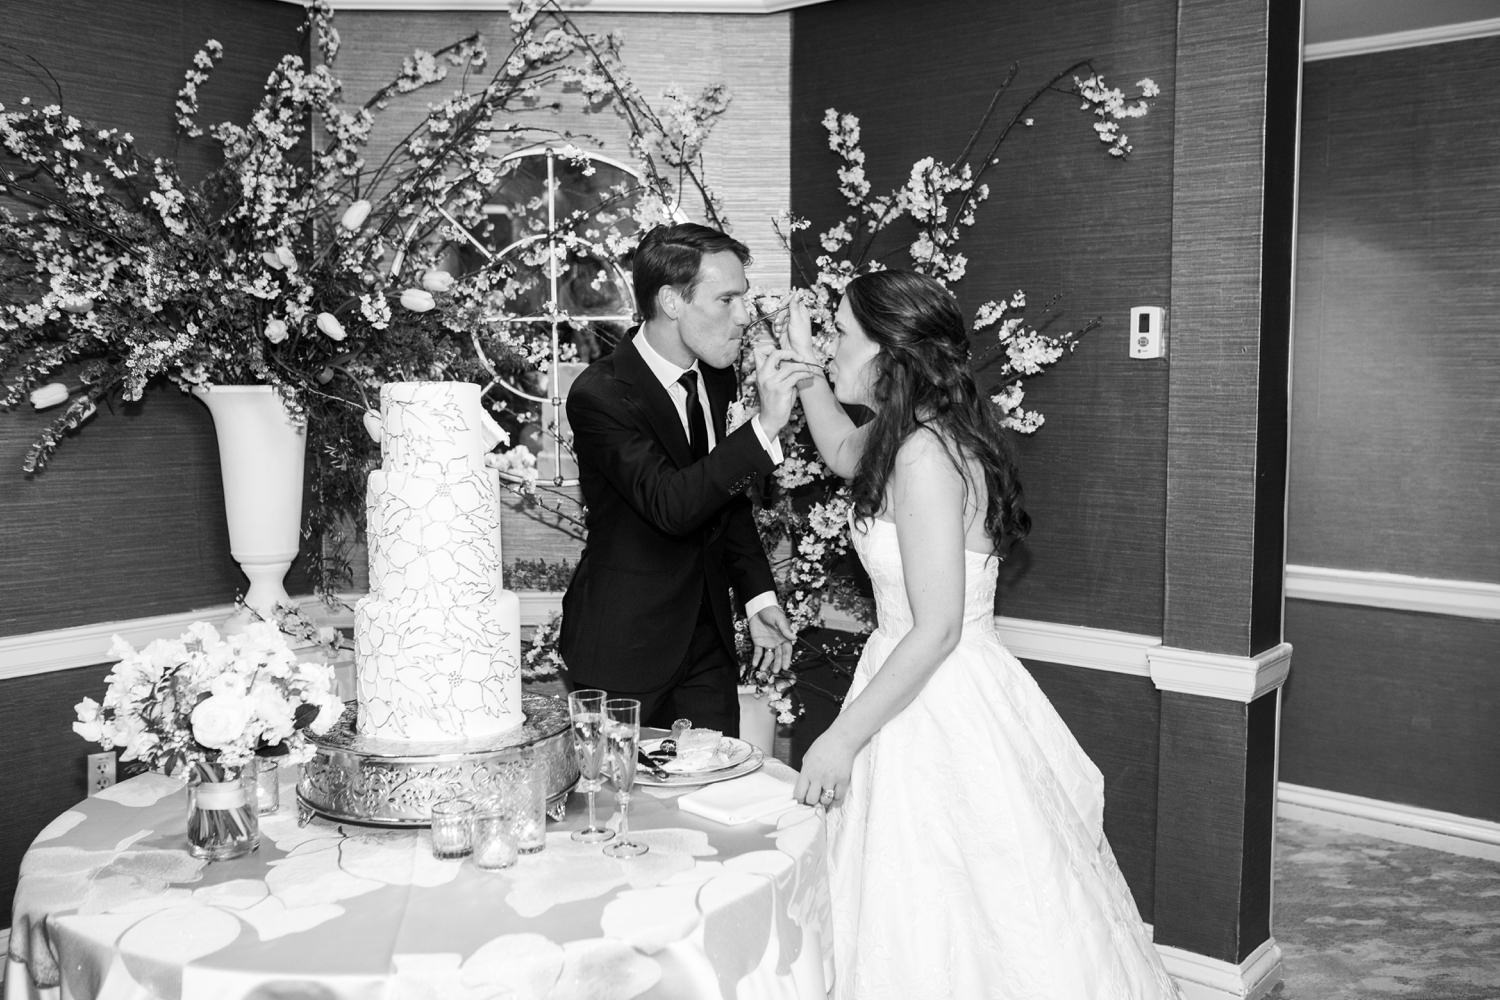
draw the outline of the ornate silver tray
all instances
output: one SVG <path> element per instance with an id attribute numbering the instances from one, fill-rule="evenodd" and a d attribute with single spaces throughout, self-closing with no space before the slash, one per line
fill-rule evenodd
<path id="1" fill-rule="evenodd" d="M 432 803 L 456 795 L 487 795 L 515 782 L 534 758 L 545 772 L 549 814 L 560 819 L 567 794 L 579 777 L 571 746 L 569 713 L 564 699 L 529 693 L 523 696 L 524 724 L 513 731 L 484 739 L 415 744 L 360 736 L 355 730 L 356 702 L 348 701 L 339 722 L 326 735 L 309 736 L 317 751 L 302 767 L 296 793 L 304 823 L 314 812 L 338 820 L 389 826 L 428 826 Z"/>

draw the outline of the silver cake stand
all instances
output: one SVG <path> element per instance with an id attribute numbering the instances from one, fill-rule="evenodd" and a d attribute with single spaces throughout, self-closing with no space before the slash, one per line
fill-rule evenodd
<path id="1" fill-rule="evenodd" d="M 348 702 L 339 722 L 326 735 L 309 736 L 317 751 L 303 766 L 297 788 L 300 820 L 305 823 L 317 814 L 344 821 L 391 826 L 428 826 L 433 802 L 452 796 L 484 796 L 516 783 L 534 759 L 545 774 L 549 815 L 561 820 L 566 797 L 579 775 L 571 744 L 568 708 L 563 698 L 524 693 L 522 703 L 525 724 L 513 731 L 482 739 L 414 744 L 362 736 L 355 731 L 356 702 Z"/>

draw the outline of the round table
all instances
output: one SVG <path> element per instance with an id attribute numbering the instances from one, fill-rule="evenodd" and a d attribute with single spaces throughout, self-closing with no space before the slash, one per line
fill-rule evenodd
<path id="1" fill-rule="evenodd" d="M 434 860 L 428 830 L 366 827 L 317 817 L 299 827 L 291 771 L 282 777 L 282 810 L 262 818 L 260 849 L 242 860 L 209 863 L 188 855 L 184 832 L 186 794 L 180 781 L 148 772 L 79 803 L 47 826 L 24 856 L 14 905 L 4 999 L 117 1000 L 315 1000 L 435 998 L 446 1000 L 685 1000 L 825 997 L 830 955 L 822 819 L 818 812 L 799 805 L 773 819 L 726 826 L 677 808 L 682 789 L 640 788 L 631 805 L 631 828 L 651 850 L 639 858 L 615 860 L 568 835 L 582 824 L 583 796 L 571 795 L 565 820 L 549 823 L 546 848 L 502 872 L 484 872 L 470 862 Z M 794 771 L 768 758 L 764 771 L 791 781 Z M 597 796 L 601 817 L 615 811 L 608 789 Z"/>

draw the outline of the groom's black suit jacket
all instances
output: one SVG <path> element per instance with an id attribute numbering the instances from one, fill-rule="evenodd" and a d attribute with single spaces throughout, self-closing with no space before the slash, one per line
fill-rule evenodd
<path id="1" fill-rule="evenodd" d="M 749 422 L 724 435 L 727 407 L 737 387 L 733 371 L 699 366 L 718 443 L 706 458 L 693 463 L 688 440 L 673 401 L 634 346 L 634 330 L 610 355 L 591 364 L 572 386 L 566 403 L 586 511 L 586 545 L 564 598 L 559 648 L 575 687 L 598 687 L 612 691 L 648 691 L 665 687 L 684 660 L 705 593 L 724 644 L 734 651 L 730 587 L 740 602 L 775 588 L 769 563 L 754 526 L 746 487 L 774 466 Z"/>

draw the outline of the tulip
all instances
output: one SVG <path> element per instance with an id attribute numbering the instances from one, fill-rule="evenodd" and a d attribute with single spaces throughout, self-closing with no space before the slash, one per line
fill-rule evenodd
<path id="1" fill-rule="evenodd" d="M 279 318 L 272 318 L 266 322 L 264 335 L 271 343 L 276 344 L 284 342 L 288 336 L 288 328 L 286 322 Z"/>
<path id="2" fill-rule="evenodd" d="M 295 273 L 298 268 L 297 260 L 291 248 L 284 244 L 276 246 L 275 253 L 282 266 L 286 269 L 288 273 Z"/>
<path id="3" fill-rule="evenodd" d="M 380 414 L 372 410 L 366 410 L 363 416 L 363 424 L 368 434 L 377 444 L 383 440 L 383 421 Z"/>
<path id="4" fill-rule="evenodd" d="M 408 288 L 401 293 L 400 300 L 401 305 L 410 311 L 420 313 L 428 311 L 435 307 L 435 301 L 431 293 L 419 288 Z"/>
<path id="5" fill-rule="evenodd" d="M 368 200 L 360 199 L 351 203 L 341 217 L 340 224 L 343 228 L 351 232 L 358 230 L 364 223 L 370 214 L 372 206 Z"/>
<path id="6" fill-rule="evenodd" d="M 266 251 L 261 254 L 262 261 L 268 266 L 278 270 L 283 269 L 284 265 L 281 259 L 277 253 L 272 251 Z"/>
<path id="7" fill-rule="evenodd" d="M 316 327 L 328 338 L 335 341 L 343 341 L 347 335 L 342 325 L 333 314 L 326 312 L 320 312 L 316 319 Z"/>
<path id="8" fill-rule="evenodd" d="M 451 290 L 455 281 L 454 277 L 450 272 L 439 269 L 425 271 L 421 279 L 421 284 L 423 288 L 432 293 L 445 293 Z"/>
<path id="9" fill-rule="evenodd" d="M 39 411 L 66 402 L 70 394 L 64 383 L 53 382 L 38 387 L 30 392 L 30 401 L 33 407 Z"/>

